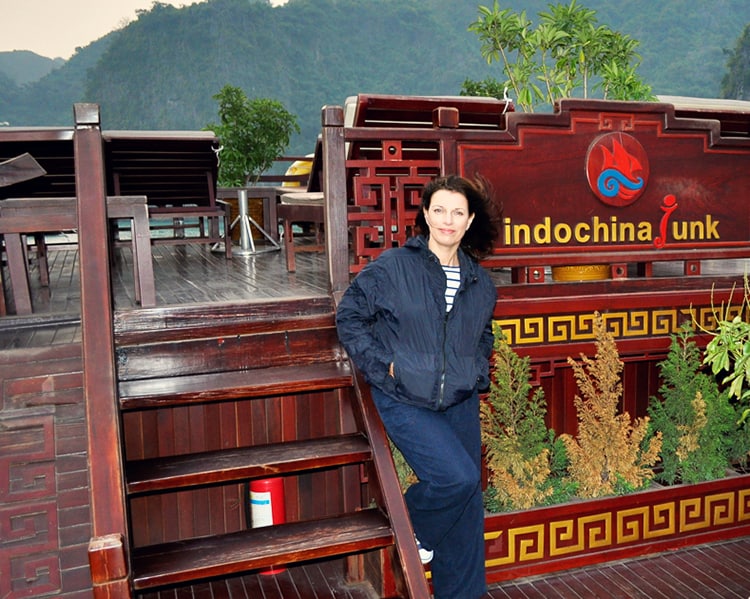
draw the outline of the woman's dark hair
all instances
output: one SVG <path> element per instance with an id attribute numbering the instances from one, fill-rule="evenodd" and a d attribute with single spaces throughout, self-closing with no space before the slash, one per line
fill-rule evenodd
<path id="1" fill-rule="evenodd" d="M 429 209 L 433 194 L 439 190 L 446 190 L 462 194 L 467 198 L 469 213 L 474 215 L 474 220 L 462 239 L 460 248 L 475 258 L 479 259 L 491 253 L 499 233 L 498 227 L 500 215 L 500 211 L 494 201 L 488 182 L 478 175 L 472 180 L 456 175 L 450 175 L 432 180 L 423 188 L 420 209 L 416 217 L 416 226 L 419 232 L 426 236 L 429 236 L 429 229 L 423 212 Z"/>

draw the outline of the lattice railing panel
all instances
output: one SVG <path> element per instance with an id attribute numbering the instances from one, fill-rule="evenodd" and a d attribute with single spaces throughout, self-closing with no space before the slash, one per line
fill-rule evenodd
<path id="1" fill-rule="evenodd" d="M 436 158 L 424 158 L 424 151 L 416 151 L 420 156 L 413 159 L 404 159 L 403 154 L 408 152 L 409 148 L 403 148 L 400 141 L 384 141 L 380 159 L 352 160 L 347 162 L 351 187 L 349 191 L 348 223 L 351 236 L 352 259 L 349 270 L 355 274 L 386 249 L 402 245 L 412 233 L 421 198 L 421 191 L 425 184 L 440 174 L 440 162 L 435 151 L 431 152 Z"/>

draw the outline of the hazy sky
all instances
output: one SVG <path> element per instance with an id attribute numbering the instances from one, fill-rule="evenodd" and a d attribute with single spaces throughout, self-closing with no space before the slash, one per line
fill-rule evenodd
<path id="1" fill-rule="evenodd" d="M 76 47 L 83 47 L 135 19 L 137 10 L 151 8 L 154 0 L 0 0 L 0 51 L 29 50 L 49 58 L 70 58 Z M 158 0 L 163 3 L 180 7 L 194 4 L 206 0 Z M 271 0 L 274 5 L 283 4 L 287 0 Z"/>

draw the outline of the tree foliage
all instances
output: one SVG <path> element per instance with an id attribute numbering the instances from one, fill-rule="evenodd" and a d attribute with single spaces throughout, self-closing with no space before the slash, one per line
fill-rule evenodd
<path id="1" fill-rule="evenodd" d="M 737 42 L 733 50 L 726 52 L 728 56 L 727 63 L 727 74 L 722 78 L 721 89 L 721 97 L 729 99 L 742 100 L 750 100 L 750 24 L 748 24 Z"/>
<path id="2" fill-rule="evenodd" d="M 733 444 L 729 458 L 745 465 L 750 457 L 750 280 L 746 274 L 744 281 L 744 293 L 740 305 L 732 305 L 731 299 L 714 312 L 715 327 L 711 330 L 701 329 L 702 333 L 708 333 L 712 337 L 706 347 L 702 364 L 709 366 L 712 373 L 726 389 L 736 411 L 735 419 L 739 425 L 732 438 Z"/>
<path id="3" fill-rule="evenodd" d="M 539 387 L 533 390 L 530 381 L 529 357 L 520 357 L 508 344 L 501 331 L 495 332 L 494 365 L 489 395 L 479 408 L 482 425 L 482 440 L 486 448 L 486 458 L 489 480 L 486 502 L 491 511 L 499 511 L 528 508 L 549 503 L 556 503 L 569 498 L 573 490 L 564 477 L 567 462 L 562 442 L 555 441 L 554 431 L 547 429 L 545 422 L 546 407 L 543 390 Z"/>
<path id="4" fill-rule="evenodd" d="M 207 124 L 206 129 L 212 130 L 220 139 L 219 162 L 219 184 L 227 187 L 244 186 L 256 182 L 261 174 L 272 166 L 275 159 L 282 156 L 289 144 L 292 134 L 299 131 L 296 116 L 287 111 L 279 101 L 265 98 L 248 99 L 242 89 L 226 84 L 213 98 L 218 101 L 219 124 Z"/>
<path id="5" fill-rule="evenodd" d="M 489 64 L 500 62 L 506 79 L 501 85 L 513 91 L 518 105 L 525 111 L 533 112 L 540 104 L 554 105 L 558 99 L 571 97 L 578 92 L 584 99 L 598 89 L 604 99 L 629 100 L 644 100 L 652 98 L 651 88 L 635 73 L 641 58 L 635 51 L 640 43 L 628 36 L 597 23 L 596 11 L 584 7 L 573 0 L 568 4 L 550 4 L 548 11 L 539 12 L 539 24 L 534 28 L 525 11 L 518 13 L 508 8 L 501 9 L 496 0 L 492 7 L 478 6 L 479 17 L 468 28 L 480 39 L 480 53 Z M 468 92 L 469 86 L 464 84 L 464 92 Z"/>
<path id="6" fill-rule="evenodd" d="M 651 397 L 648 410 L 652 428 L 662 432 L 662 445 L 660 453 L 661 467 L 656 476 L 658 480 L 667 484 L 673 484 L 677 482 L 694 483 L 723 477 L 729 465 L 736 417 L 726 392 L 721 392 L 715 379 L 702 371 L 701 352 L 692 337 L 692 328 L 688 322 L 678 334 L 673 336 L 668 356 L 659 366 L 662 382 L 659 392 L 661 397 Z"/>
<path id="7" fill-rule="evenodd" d="M 321 106 L 343 103 L 346 97 L 357 93 L 456 95 L 466 77 L 478 82 L 494 75 L 499 80 L 497 65 L 488 65 L 479 53 L 476 35 L 467 29 L 477 16 L 477 0 L 293 0 L 279 7 L 246 0 L 208 0 L 179 8 L 156 3 L 127 25 L 78 50 L 69 61 L 38 81 L 0 90 L 10 102 L 1 108 L 0 120 L 15 126 L 71 126 L 73 102 L 94 102 L 101 105 L 104 129 L 196 130 L 215 117 L 216 107 L 211 95 L 227 83 L 242 88 L 249 97 L 276 98 L 298 117 L 301 131 L 290 143 L 290 152 L 301 155 L 311 152 L 320 131 Z M 726 58 L 721 49 L 732 47 L 746 25 L 746 0 L 699 2 L 692 0 L 578 0 L 597 13 L 599 21 L 642 42 L 637 51 L 644 57 L 637 74 L 660 94 L 718 97 Z M 548 10 L 548 0 L 504 0 L 503 7 L 533 15 Z"/>

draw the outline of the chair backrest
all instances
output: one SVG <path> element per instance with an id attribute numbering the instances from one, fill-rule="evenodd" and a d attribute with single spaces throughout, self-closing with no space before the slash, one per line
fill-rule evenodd
<path id="1" fill-rule="evenodd" d="M 159 208 L 193 206 L 202 207 L 216 207 L 216 185 L 218 166 L 215 150 L 218 145 L 218 139 L 211 131 L 108 131 L 103 134 L 107 175 L 107 186 L 109 195 L 144 195 L 148 197 L 149 205 Z"/>
<path id="2" fill-rule="evenodd" d="M 73 129 L 60 127 L 46 128 L 30 127 L 26 128 L 0 127 L 0 165 L 4 164 L 13 173 L 10 179 L 0 171 L 0 199 L 6 197 L 70 197 L 75 195 L 75 185 L 73 151 Z"/>
<path id="3" fill-rule="evenodd" d="M 46 174 L 44 168 L 27 152 L 16 157 L 0 162 L 0 187 L 5 187 L 17 183 L 34 179 Z"/>

